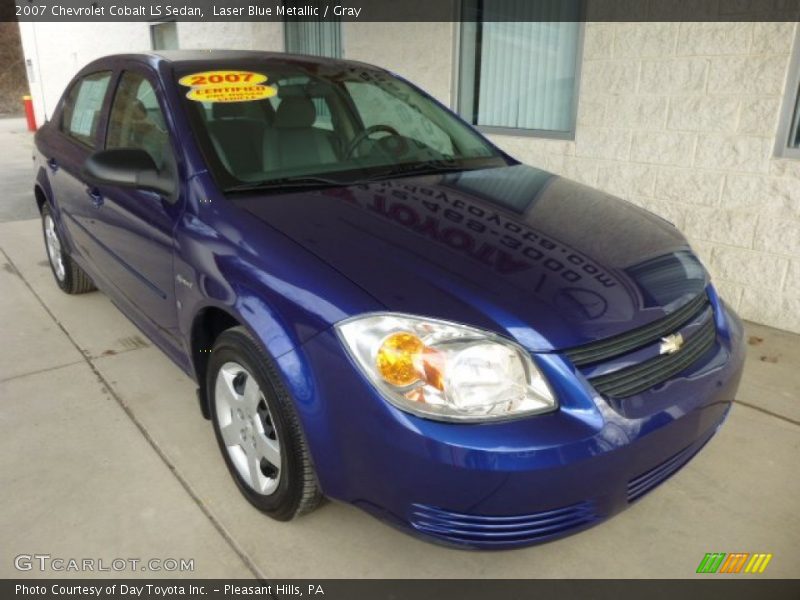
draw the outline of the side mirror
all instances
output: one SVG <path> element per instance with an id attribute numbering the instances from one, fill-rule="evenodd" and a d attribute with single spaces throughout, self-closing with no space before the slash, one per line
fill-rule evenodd
<path id="1" fill-rule="evenodd" d="M 168 196 L 175 193 L 175 184 L 172 178 L 161 173 L 151 157 L 147 152 L 141 149 L 129 148 L 98 150 L 88 157 L 84 166 L 84 175 L 89 182 L 99 185 L 106 185 L 135 188 L 154 191 Z"/>

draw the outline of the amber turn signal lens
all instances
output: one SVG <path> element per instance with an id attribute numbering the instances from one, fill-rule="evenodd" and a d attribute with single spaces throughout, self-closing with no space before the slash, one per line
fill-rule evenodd
<path id="1" fill-rule="evenodd" d="M 417 366 L 420 356 L 426 347 L 421 339 L 413 334 L 405 332 L 399 332 L 388 336 L 382 343 L 377 353 L 376 364 L 378 371 L 383 379 L 393 385 L 400 387 L 406 386 L 418 381 L 421 377 Z"/>

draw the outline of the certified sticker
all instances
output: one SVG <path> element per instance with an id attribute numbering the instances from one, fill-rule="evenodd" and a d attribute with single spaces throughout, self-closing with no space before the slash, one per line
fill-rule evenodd
<path id="1" fill-rule="evenodd" d="M 187 93 L 187 97 L 191 100 L 202 102 L 241 102 L 261 100 L 275 96 L 277 92 L 274 87 L 261 85 L 229 86 L 222 85 L 218 86 L 210 86 L 192 89 Z"/>
<path id="2" fill-rule="evenodd" d="M 246 71 L 208 71 L 186 75 L 178 80 L 180 84 L 191 88 L 186 96 L 193 101 L 217 103 L 218 102 L 241 102 L 261 100 L 275 96 L 277 91 L 273 86 L 261 85 L 269 79 L 265 74 Z"/>

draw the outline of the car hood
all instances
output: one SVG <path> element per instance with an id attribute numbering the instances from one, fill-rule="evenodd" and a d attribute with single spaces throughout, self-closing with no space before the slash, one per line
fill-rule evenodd
<path id="1" fill-rule="evenodd" d="M 290 193 L 273 193 L 235 198 L 236 204 L 299 243 L 373 296 L 389 311 L 417 314 L 473 325 L 511 336 L 531 350 L 542 351 L 571 347 L 621 333 L 661 318 L 704 290 L 708 276 L 679 231 L 665 220 L 616 197 L 532 167 L 517 165 L 439 175 L 399 178 L 367 184 Z"/>

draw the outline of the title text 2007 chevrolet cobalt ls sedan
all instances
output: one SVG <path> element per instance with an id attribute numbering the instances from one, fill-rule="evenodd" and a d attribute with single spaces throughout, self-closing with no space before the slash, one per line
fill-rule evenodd
<path id="1" fill-rule="evenodd" d="M 201 409 L 212 420 L 222 455 L 240 491 L 252 504 L 276 519 L 287 520 L 313 509 L 324 496 L 347 502 L 429 539 L 464 547 L 497 548 L 529 544 L 580 530 L 624 508 L 675 472 L 706 443 L 726 417 L 737 388 L 743 362 L 741 323 L 718 296 L 683 236 L 668 222 L 617 198 L 517 162 L 421 90 L 383 70 L 359 63 L 251 52 L 181 52 L 107 57 L 89 64 L 73 79 L 50 122 L 36 134 L 36 191 L 47 251 L 58 286 L 73 295 L 98 287 L 179 366 L 198 381 Z"/>

